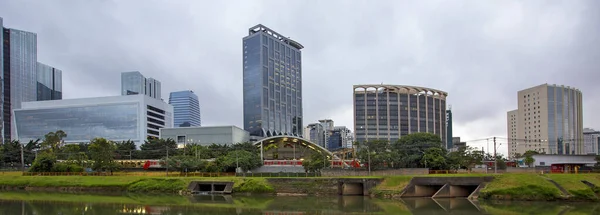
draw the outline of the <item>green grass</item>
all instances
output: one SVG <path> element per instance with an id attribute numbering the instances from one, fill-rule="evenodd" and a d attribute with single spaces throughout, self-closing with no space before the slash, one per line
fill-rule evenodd
<path id="1" fill-rule="evenodd" d="M 532 174 L 503 174 L 501 175 L 496 175 L 494 180 L 488 184 L 485 188 L 480 191 L 480 198 L 487 199 L 521 200 L 556 200 L 562 198 L 560 190 L 550 182 L 538 175 Z"/>
<path id="2" fill-rule="evenodd" d="M 583 183 L 582 180 L 585 180 L 594 184 L 597 186 L 600 186 L 600 174 L 547 174 L 546 177 L 550 178 L 556 182 L 564 188 L 578 200 L 590 200 L 595 201 L 599 200 L 595 193 L 600 193 L 598 189 L 594 190 Z"/>

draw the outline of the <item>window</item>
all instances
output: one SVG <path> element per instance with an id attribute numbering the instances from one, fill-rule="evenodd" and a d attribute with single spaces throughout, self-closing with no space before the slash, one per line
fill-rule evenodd
<path id="1" fill-rule="evenodd" d="M 185 143 L 186 136 L 177 136 L 177 143 Z"/>

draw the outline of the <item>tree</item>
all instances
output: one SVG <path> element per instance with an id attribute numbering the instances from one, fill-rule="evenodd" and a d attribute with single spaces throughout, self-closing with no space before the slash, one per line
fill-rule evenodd
<path id="1" fill-rule="evenodd" d="M 40 148 L 41 146 L 40 139 L 36 139 L 38 140 L 31 140 L 25 145 L 24 150 L 24 160 L 26 164 L 32 164 L 34 161 L 36 157 L 37 152 Z"/>
<path id="2" fill-rule="evenodd" d="M 307 173 L 310 172 L 315 172 L 313 173 L 321 172 L 322 169 L 330 166 L 331 163 L 329 159 L 323 154 L 315 152 L 313 152 L 308 160 L 304 160 L 302 164 L 302 165 Z"/>
<path id="3" fill-rule="evenodd" d="M 177 146 L 176 142 L 172 139 L 164 139 L 152 138 L 148 138 L 140 147 L 141 151 L 140 152 L 140 158 L 147 159 L 160 159 L 166 156 L 168 148 L 170 154 L 168 155 L 173 156 L 177 155 Z"/>
<path id="4" fill-rule="evenodd" d="M 210 159 L 212 155 L 211 151 L 208 148 L 208 147 L 200 145 L 200 144 L 193 143 L 185 146 L 186 148 L 187 154 L 185 155 L 189 155 L 194 157 L 198 159 Z"/>
<path id="5" fill-rule="evenodd" d="M 248 171 L 259 167 L 263 164 L 258 154 L 252 152 L 241 150 L 237 150 L 235 151 L 231 151 L 226 154 L 226 156 L 217 158 L 217 162 L 221 167 L 222 171 L 229 171 L 236 168 L 236 167 L 240 167 L 243 172 L 247 172 Z"/>
<path id="6" fill-rule="evenodd" d="M 179 155 L 171 157 L 167 160 L 167 164 L 169 168 L 170 169 L 174 169 L 180 171 L 181 173 L 188 172 L 200 171 L 201 170 L 205 167 L 208 162 L 197 159 L 192 156 Z"/>
<path id="7" fill-rule="evenodd" d="M 445 156 L 446 154 L 445 150 L 441 148 L 435 147 L 433 147 L 426 150 L 421 161 L 422 164 L 427 168 L 433 169 L 435 170 L 446 169 L 447 165 Z"/>
<path id="8" fill-rule="evenodd" d="M 55 132 L 50 132 L 44 136 L 44 139 L 42 143 L 42 149 L 44 150 L 48 150 L 53 153 L 58 152 L 58 150 L 63 142 L 63 139 L 67 137 L 67 135 L 64 131 L 60 130 L 59 130 Z"/>
<path id="9" fill-rule="evenodd" d="M 13 167 L 20 167 L 21 161 L 21 146 L 20 142 L 16 140 L 11 140 L 13 141 L 8 141 L 4 143 L 3 148 L 2 154 L 4 154 L 3 158 L 3 162 L 4 162 L 6 166 Z"/>
<path id="10" fill-rule="evenodd" d="M 116 158 L 119 159 L 132 159 L 134 156 L 134 152 L 136 152 L 136 146 L 134 141 L 128 140 L 126 141 L 116 142 Z"/>
<path id="11" fill-rule="evenodd" d="M 430 133 L 413 133 L 411 134 L 405 135 L 392 144 L 392 150 L 395 156 L 394 157 L 395 162 L 398 163 L 397 167 L 412 168 L 420 167 L 424 167 L 424 163 L 421 162 L 426 151 L 430 148 L 436 148 L 443 149 L 442 145 L 442 141 L 440 137 L 434 134 Z"/>
<path id="12" fill-rule="evenodd" d="M 394 161 L 391 146 L 387 140 L 373 140 L 371 141 L 367 141 L 363 143 L 358 143 L 358 148 L 357 157 L 363 162 L 367 163 L 373 169 L 384 168 L 384 164 L 390 165 Z"/>
<path id="13" fill-rule="evenodd" d="M 116 149 L 116 145 L 112 142 L 103 138 L 96 138 L 91 141 L 89 146 L 89 150 L 91 155 L 91 160 L 93 161 L 92 168 L 97 171 L 113 171 L 118 169 L 118 165 L 114 161 L 114 154 L 113 154 Z"/>
<path id="14" fill-rule="evenodd" d="M 61 155 L 56 157 L 61 157 L 61 160 L 66 160 L 67 163 L 76 164 L 83 167 L 88 159 L 88 157 L 86 153 L 82 150 L 82 146 L 78 144 L 67 144 L 69 145 L 64 145 L 61 149 L 62 154 Z"/>
<path id="15" fill-rule="evenodd" d="M 56 159 L 57 160 L 55 155 L 47 152 L 42 152 L 44 153 L 39 154 L 34 161 L 30 169 L 28 170 L 31 172 L 52 172 L 56 163 Z"/>
<path id="16" fill-rule="evenodd" d="M 539 154 L 539 152 L 531 150 L 527 150 L 523 155 L 524 156 L 523 161 L 527 166 L 532 167 L 532 164 L 534 164 L 535 160 L 533 157 L 533 155 Z"/>

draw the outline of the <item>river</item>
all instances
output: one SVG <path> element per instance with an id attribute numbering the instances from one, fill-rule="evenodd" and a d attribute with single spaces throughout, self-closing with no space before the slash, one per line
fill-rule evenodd
<path id="1" fill-rule="evenodd" d="M 427 198 L 395 200 L 377 199 L 359 196 L 305 196 L 301 197 L 295 196 L 173 196 L 147 195 L 117 194 L 80 194 L 58 193 L 28 192 L 11 192 L 0 192 L 0 215 L 88 215 L 133 214 L 178 215 L 190 214 L 207 215 L 227 215 L 231 214 L 240 215 L 283 215 L 318 214 L 322 215 L 351 214 L 419 214 L 427 215 L 436 214 L 454 214 L 469 215 L 492 214 L 509 214 L 513 215 L 522 214 L 567 215 L 600 214 L 600 203 L 534 202 L 492 202 L 472 201 L 465 199 L 439 199 L 435 200 Z"/>

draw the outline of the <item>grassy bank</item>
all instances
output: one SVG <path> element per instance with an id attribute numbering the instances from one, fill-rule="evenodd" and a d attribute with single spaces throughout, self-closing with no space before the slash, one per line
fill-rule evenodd
<path id="1" fill-rule="evenodd" d="M 597 194 L 600 194 L 600 190 L 597 188 L 593 189 L 586 185 L 581 181 L 585 180 L 597 186 L 600 186 L 600 174 L 549 174 L 545 176 L 553 180 L 568 191 L 573 197 L 572 198 L 576 200 L 592 200 L 596 201 L 599 200 Z"/>
<path id="2" fill-rule="evenodd" d="M 504 174 L 500 175 L 496 175 L 494 180 L 481 190 L 479 197 L 485 199 L 516 200 L 541 200 L 550 201 L 563 198 L 559 189 L 547 180 L 540 176 L 535 174 Z"/>
<path id="3" fill-rule="evenodd" d="M 264 178 L 250 178 L 228 177 L 211 178 L 195 177 L 168 177 L 126 176 L 28 176 L 0 175 L 0 187 L 17 188 L 23 189 L 26 188 L 32 189 L 39 188 L 71 188 L 75 187 L 84 188 L 98 188 L 94 190 L 101 191 L 103 189 L 112 191 L 117 190 L 138 193 L 176 193 L 187 188 L 188 184 L 192 181 L 229 181 L 234 182 L 233 192 L 247 193 L 267 193 L 274 192 L 273 188 L 268 184 Z"/>

